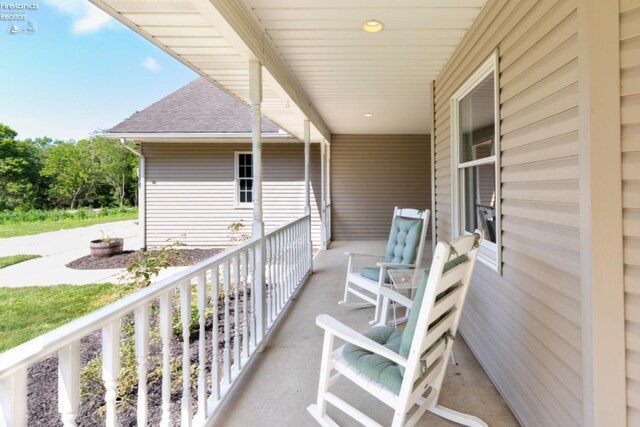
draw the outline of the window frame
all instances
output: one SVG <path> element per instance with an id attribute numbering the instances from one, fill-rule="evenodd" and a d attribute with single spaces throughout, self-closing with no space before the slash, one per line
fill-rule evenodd
<path id="1" fill-rule="evenodd" d="M 471 234 L 464 229 L 462 222 L 464 215 L 464 205 L 461 174 L 464 169 L 494 163 L 495 187 L 495 199 L 496 243 L 484 239 L 478 255 L 479 260 L 500 274 L 502 273 L 501 211 L 501 184 L 500 113 L 499 84 L 499 60 L 497 49 L 458 89 L 452 96 L 450 100 L 451 116 L 451 190 L 452 240 L 463 234 Z M 459 102 L 492 73 L 494 80 L 494 155 L 466 162 L 460 163 L 460 125 Z"/>
<path id="2" fill-rule="evenodd" d="M 246 209 L 253 208 L 253 184 L 252 187 L 251 193 L 252 195 L 252 202 L 240 202 L 240 176 L 239 172 L 240 162 L 240 155 L 253 155 L 253 151 L 236 151 L 234 154 L 235 161 L 234 162 L 234 204 L 235 208 Z M 251 179 L 253 183 L 255 179 L 253 172 L 253 163 L 252 166 L 252 174 Z M 252 164 L 253 162 L 253 156 L 252 158 Z M 244 179 L 249 179 L 245 177 Z"/>

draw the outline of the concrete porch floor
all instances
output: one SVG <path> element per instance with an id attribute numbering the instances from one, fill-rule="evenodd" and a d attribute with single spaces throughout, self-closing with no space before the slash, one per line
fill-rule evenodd
<path id="1" fill-rule="evenodd" d="M 351 309 L 336 304 L 342 299 L 347 263 L 346 250 L 374 253 L 384 253 L 384 242 L 334 242 L 329 250 L 320 252 L 314 259 L 314 273 L 297 295 L 280 323 L 272 333 L 263 352 L 258 354 L 247 372 L 227 399 L 215 421 L 216 426 L 242 427 L 247 426 L 312 426 L 317 425 L 305 408 L 315 402 L 324 332 L 314 324 L 317 315 L 327 313 L 357 330 L 367 330 L 373 309 Z M 453 409 L 480 417 L 492 427 L 515 426 L 519 424 L 467 346 L 459 334 L 454 349 L 458 365 L 449 364 L 439 403 Z M 341 381 L 334 389 L 336 394 L 384 425 L 390 425 L 392 410 L 348 381 Z M 457 425 L 427 412 L 420 420 L 419 426 L 450 426 Z M 329 404 L 329 413 L 339 425 L 345 427 L 359 424 Z M 430 249 L 421 264 L 428 267 L 430 260 Z"/>

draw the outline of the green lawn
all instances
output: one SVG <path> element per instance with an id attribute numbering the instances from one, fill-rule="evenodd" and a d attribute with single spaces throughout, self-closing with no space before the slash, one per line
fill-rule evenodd
<path id="1" fill-rule="evenodd" d="M 39 286 L 19 288 L 0 288 L 0 352 L 7 350 L 99 308 L 116 300 L 134 288 L 108 284 L 75 286 L 69 285 L 47 286 Z"/>
<path id="2" fill-rule="evenodd" d="M 135 219 L 138 217 L 137 212 L 130 212 L 114 216 L 96 217 L 92 218 L 78 219 L 72 218 L 53 221 L 29 222 L 16 223 L 0 224 L 0 238 L 30 235 L 52 231 L 56 231 L 64 229 L 70 229 L 104 223 L 126 220 Z"/>
<path id="3" fill-rule="evenodd" d="M 42 256 L 38 255 L 30 255 L 21 254 L 15 255 L 10 256 L 0 257 L 0 269 L 28 260 L 38 258 Z"/>

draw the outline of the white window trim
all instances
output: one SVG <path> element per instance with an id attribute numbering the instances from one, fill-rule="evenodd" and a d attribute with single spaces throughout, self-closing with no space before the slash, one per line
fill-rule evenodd
<path id="1" fill-rule="evenodd" d="M 501 213 L 501 205 L 500 120 L 499 77 L 498 51 L 495 51 L 451 97 L 450 103 L 451 109 L 451 174 L 452 196 L 451 201 L 452 223 L 452 240 L 463 234 L 470 234 L 461 228 L 462 208 L 460 201 L 459 180 L 460 168 L 482 165 L 495 162 L 496 232 L 496 243 L 484 240 L 478 255 L 479 260 L 500 274 L 502 273 Z M 459 164 L 459 148 L 460 144 L 458 128 L 459 120 L 459 113 L 458 102 L 480 83 L 484 79 L 493 73 L 494 77 L 494 95 L 495 103 L 494 107 L 495 127 L 495 155 Z"/>
<path id="2" fill-rule="evenodd" d="M 245 154 L 254 154 L 250 151 L 236 151 L 234 157 L 235 158 L 234 165 L 234 204 L 235 208 L 247 208 L 245 209 L 253 208 L 253 202 L 240 202 L 240 190 L 239 179 L 240 181 L 239 172 L 239 159 L 240 155 Z M 252 175 L 252 180 L 254 179 Z"/>

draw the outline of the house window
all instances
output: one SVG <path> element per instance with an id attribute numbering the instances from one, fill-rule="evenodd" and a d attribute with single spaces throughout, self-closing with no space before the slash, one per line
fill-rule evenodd
<path id="1" fill-rule="evenodd" d="M 236 152 L 235 173 L 236 199 L 236 207 L 251 207 L 253 200 L 253 172 L 252 153 L 248 152 Z"/>
<path id="2" fill-rule="evenodd" d="M 478 259 L 487 264 L 497 271 L 500 271 L 501 261 L 500 189 L 499 92 L 496 53 L 479 68 L 470 79 L 461 86 L 451 99 L 452 161 L 452 237 L 470 233 L 477 229 L 481 230 L 485 237 Z"/>

